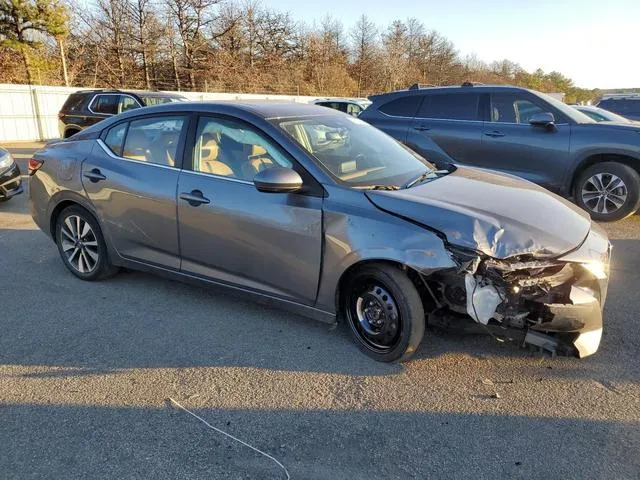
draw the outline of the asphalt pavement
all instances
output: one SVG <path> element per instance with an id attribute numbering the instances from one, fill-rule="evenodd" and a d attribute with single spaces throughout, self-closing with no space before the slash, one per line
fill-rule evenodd
<path id="1" fill-rule="evenodd" d="M 614 246 L 612 275 L 605 315 L 605 330 L 600 350 L 588 359 L 555 358 L 511 344 L 501 344 L 486 336 L 429 330 L 414 360 L 402 365 L 379 364 L 360 353 L 344 330 L 247 301 L 218 289 L 196 287 L 137 272 L 124 272 L 109 280 L 93 283 L 77 280 L 63 267 L 54 244 L 31 223 L 26 193 L 0 206 L 0 478 L 105 479 L 283 479 L 287 476 L 273 461 L 213 430 L 191 416 L 165 403 L 171 397 L 212 425 L 273 456 L 286 467 L 292 479 L 586 479 L 639 479 L 640 473 L 640 339 L 639 327 L 640 215 L 606 227 Z M 31 147 L 17 146 L 23 172 Z"/>

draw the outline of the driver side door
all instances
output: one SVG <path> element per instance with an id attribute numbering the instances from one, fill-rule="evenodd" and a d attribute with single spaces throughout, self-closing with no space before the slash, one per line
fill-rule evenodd
<path id="1" fill-rule="evenodd" d="M 260 193 L 253 184 L 254 175 L 264 169 L 280 166 L 301 169 L 292 158 L 272 139 L 255 127 L 239 120 L 227 117 L 201 116 L 187 152 L 183 170 L 178 181 L 178 216 L 182 272 L 309 305 L 314 303 L 320 274 L 322 235 L 322 196 L 300 193 Z M 299 171 L 305 182 L 309 182 L 309 174 Z"/>

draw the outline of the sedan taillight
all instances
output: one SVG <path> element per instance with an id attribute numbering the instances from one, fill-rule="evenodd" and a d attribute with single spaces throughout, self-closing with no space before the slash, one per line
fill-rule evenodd
<path id="1" fill-rule="evenodd" d="M 28 160 L 28 172 L 29 176 L 33 175 L 38 170 L 41 168 L 44 162 L 43 160 L 39 160 L 32 158 Z"/>

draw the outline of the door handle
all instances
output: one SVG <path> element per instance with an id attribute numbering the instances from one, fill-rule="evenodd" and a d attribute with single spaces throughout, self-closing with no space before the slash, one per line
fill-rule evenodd
<path id="1" fill-rule="evenodd" d="M 495 138 L 502 137 L 506 136 L 505 135 L 504 133 L 496 130 L 497 131 L 490 131 L 484 132 L 484 135 Z"/>
<path id="2" fill-rule="evenodd" d="M 418 125 L 413 127 L 415 130 L 423 132 L 423 131 L 427 131 L 431 130 L 431 128 L 424 125 Z"/>
<path id="3" fill-rule="evenodd" d="M 183 192 L 179 195 L 180 199 L 187 201 L 191 206 L 196 207 L 202 204 L 209 204 L 210 200 L 202 195 L 204 194 L 199 190 L 193 190 L 189 193 Z"/>
<path id="4" fill-rule="evenodd" d="M 99 169 L 95 168 L 85 173 L 84 172 L 84 177 L 90 180 L 91 182 L 96 183 L 98 182 L 106 179 L 106 176 L 105 176 L 101 173 Z"/>

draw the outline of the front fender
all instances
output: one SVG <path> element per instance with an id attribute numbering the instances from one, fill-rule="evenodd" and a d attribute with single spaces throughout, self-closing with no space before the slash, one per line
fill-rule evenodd
<path id="1" fill-rule="evenodd" d="M 342 275 L 350 268 L 359 263 L 376 260 L 397 262 L 427 274 L 437 270 L 456 267 L 455 263 L 445 246 L 443 239 L 436 233 L 377 209 L 362 192 L 348 191 L 349 201 L 330 191 L 324 205 L 324 223 L 323 256 L 316 308 L 335 313 L 336 309 L 335 301 L 337 289 Z"/>

